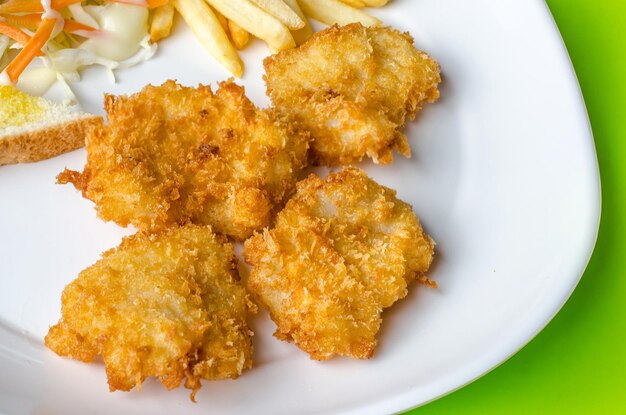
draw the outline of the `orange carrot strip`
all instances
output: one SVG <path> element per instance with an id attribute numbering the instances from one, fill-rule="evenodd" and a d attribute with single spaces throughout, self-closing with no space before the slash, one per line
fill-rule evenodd
<path id="1" fill-rule="evenodd" d="M 0 5 L 0 14 L 17 13 L 26 13 L 43 12 L 44 10 L 40 0 L 8 0 L 8 1 Z M 51 7 L 56 10 L 60 10 L 72 4 L 80 2 L 82 0 L 52 0 Z"/>
<path id="2" fill-rule="evenodd" d="M 33 13 L 35 14 L 15 15 L 8 15 L 4 16 L 5 22 L 13 26 L 23 27 L 34 31 L 38 26 L 41 22 L 42 13 Z"/>
<path id="3" fill-rule="evenodd" d="M 13 27 L 13 26 L 0 21 L 0 34 L 4 34 L 8 36 L 19 43 L 25 45 L 31 40 L 31 36 L 17 28 Z M 37 56 L 43 55 L 40 51 Z"/>
<path id="4" fill-rule="evenodd" d="M 51 5 L 53 9 L 57 10 L 61 10 L 66 7 L 73 4 L 81 2 L 83 0 L 52 0 Z"/>
<path id="5" fill-rule="evenodd" d="M 6 68 L 6 72 L 13 83 L 16 83 L 19 77 L 28 65 L 41 50 L 50 37 L 55 26 L 56 19 L 44 19 L 33 36 L 32 37 L 18 54 L 9 64 Z"/>
<path id="6" fill-rule="evenodd" d="M 20 29 L 16 28 L 11 25 L 4 22 L 0 21 L 0 33 L 5 35 L 11 38 L 21 44 L 26 45 L 30 41 L 31 37 Z"/>
<path id="7" fill-rule="evenodd" d="M 0 5 L 0 13 L 4 14 L 11 13 L 25 13 L 32 12 L 43 11 L 43 8 L 39 0 L 8 0 L 8 1 Z"/>
<path id="8" fill-rule="evenodd" d="M 41 21 L 42 14 L 34 13 L 35 14 L 17 15 L 8 15 L 4 16 L 5 22 L 12 26 L 17 26 L 26 28 L 30 30 L 36 30 L 36 29 Z M 65 19 L 63 30 L 67 32 L 72 32 L 80 30 L 91 31 L 97 30 L 94 27 L 88 26 L 76 21 Z"/>
<path id="9" fill-rule="evenodd" d="M 86 31 L 95 31 L 96 29 L 92 27 L 73 20 L 69 20 L 65 19 L 64 24 L 63 31 L 68 32 L 73 32 L 81 30 Z"/>
<path id="10" fill-rule="evenodd" d="M 148 8 L 154 8 L 159 7 L 166 4 L 170 2 L 170 0 L 144 0 L 145 3 Z M 110 2 L 116 3 L 120 3 L 134 5 L 138 5 L 138 2 L 135 0 L 107 0 Z"/>
<path id="11" fill-rule="evenodd" d="M 0 14 L 19 13 L 25 13 L 44 12 L 43 7 L 41 4 L 40 0 L 8 0 L 8 1 L 0 5 Z M 70 5 L 82 1 L 80 0 L 52 0 L 51 7 L 56 10 L 61 10 Z M 161 6 L 170 2 L 170 0 L 144 0 L 148 8 L 155 8 Z M 129 0 L 108 0 L 108 2 L 126 3 L 127 4 L 138 5 L 137 1 Z"/>

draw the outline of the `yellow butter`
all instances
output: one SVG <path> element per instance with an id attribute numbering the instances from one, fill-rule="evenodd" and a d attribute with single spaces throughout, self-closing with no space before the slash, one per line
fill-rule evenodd
<path id="1" fill-rule="evenodd" d="M 45 110 L 44 106 L 38 98 L 30 96 L 19 91 L 13 86 L 0 85 L 0 130 L 12 126 L 19 126 L 35 122 L 40 119 Z"/>

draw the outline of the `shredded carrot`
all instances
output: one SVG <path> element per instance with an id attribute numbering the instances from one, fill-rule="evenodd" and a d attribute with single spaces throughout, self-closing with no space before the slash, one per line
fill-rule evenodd
<path id="1" fill-rule="evenodd" d="M 23 27 L 34 31 L 38 26 L 41 22 L 42 13 L 36 13 L 34 14 L 12 15 L 8 15 L 4 16 L 5 22 L 13 26 Z"/>
<path id="2" fill-rule="evenodd" d="M 70 5 L 81 2 L 83 0 L 52 0 L 51 5 L 53 9 L 57 10 L 61 10 Z"/>
<path id="3" fill-rule="evenodd" d="M 73 20 L 69 20 L 65 19 L 64 24 L 63 31 L 70 32 L 75 32 L 80 30 L 85 31 L 95 31 L 96 29 L 92 27 Z"/>
<path id="4" fill-rule="evenodd" d="M 0 13 L 4 14 L 11 13 L 25 13 L 32 12 L 43 11 L 43 8 L 39 0 L 9 0 L 4 3 L 0 5 Z"/>
<path id="5" fill-rule="evenodd" d="M 6 68 L 6 72 L 13 83 L 16 83 L 19 77 L 27 66 L 33 59 L 38 54 L 49 39 L 56 24 L 56 19 L 44 19 L 33 36 L 26 44 L 22 50 L 18 54 L 9 64 Z"/>
<path id="6" fill-rule="evenodd" d="M 8 1 L 0 5 L 0 14 L 17 13 L 28 13 L 43 12 L 44 10 L 40 0 L 8 0 Z M 52 0 L 51 7 L 56 10 L 61 10 L 70 5 L 82 1 L 80 0 Z"/>
<path id="7" fill-rule="evenodd" d="M 5 35 L 9 37 L 22 45 L 26 45 L 30 41 L 31 37 L 20 29 L 13 27 L 13 26 L 2 21 L 0 21 L 0 33 Z"/>
<path id="8" fill-rule="evenodd" d="M 42 13 L 33 13 L 35 14 L 13 15 L 8 15 L 4 16 L 5 22 L 12 26 L 22 27 L 35 31 L 42 19 Z M 79 30 L 90 31 L 96 30 L 94 27 L 88 26 L 76 21 L 65 19 L 64 22 L 63 30 L 67 32 L 74 32 Z"/>
<path id="9" fill-rule="evenodd" d="M 159 7 L 166 4 L 170 2 L 170 0 L 144 0 L 148 8 L 154 8 Z M 128 4 L 133 5 L 137 5 L 137 1 L 129 0 L 109 0 L 109 2 L 118 3 Z"/>

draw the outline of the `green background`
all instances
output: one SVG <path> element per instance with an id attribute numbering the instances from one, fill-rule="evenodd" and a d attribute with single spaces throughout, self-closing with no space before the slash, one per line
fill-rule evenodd
<path id="1" fill-rule="evenodd" d="M 570 299 L 556 317 L 535 339 L 508 361 L 484 377 L 450 395 L 408 413 L 412 415 L 449 414 L 626 414 L 626 159 L 626 28 L 626 0 L 547 0 L 548 4 L 558 25 L 573 62 L 585 99 L 594 134 L 602 181 L 602 217 L 596 248 L 582 280 Z"/>

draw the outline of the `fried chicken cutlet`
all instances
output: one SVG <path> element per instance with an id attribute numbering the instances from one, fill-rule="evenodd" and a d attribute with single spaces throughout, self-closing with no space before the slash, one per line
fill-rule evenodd
<path id="1" fill-rule="evenodd" d="M 366 156 L 383 165 L 393 160 L 393 149 L 410 158 L 410 147 L 402 131 L 406 118 L 413 119 L 424 103 L 436 101 L 439 96 L 438 85 L 441 80 L 439 67 L 436 61 L 423 52 L 416 49 L 409 34 L 387 27 L 363 27 L 359 22 L 341 27 L 334 26 L 317 33 L 299 48 L 283 51 L 264 60 L 267 92 L 277 110 L 311 132 L 313 162 L 322 165 L 352 164 Z"/>
<path id="2" fill-rule="evenodd" d="M 163 233 L 149 235 L 140 233 L 124 239 L 118 248 L 107 251 L 97 263 L 82 271 L 78 277 L 65 288 L 62 297 L 62 319 L 50 329 L 44 343 L 57 354 L 90 363 L 98 355 L 103 357 L 110 389 L 127 391 L 135 387 L 139 388 L 146 377 L 157 377 L 168 390 L 177 387 L 186 378 L 185 385 L 195 391 L 200 388 L 200 379 L 214 379 L 235 378 L 252 365 L 252 334 L 246 322 L 247 312 L 256 310 L 239 281 L 233 247 L 223 236 L 217 236 L 206 226 L 189 225 L 179 228 L 171 228 Z"/>
<path id="3" fill-rule="evenodd" d="M 243 88 L 229 81 L 221 83 L 215 94 L 208 85 L 190 89 L 169 81 L 160 86 L 148 86 L 132 96 L 106 96 L 105 103 L 109 124 L 96 129 L 87 141 L 87 163 L 82 173 L 66 170 L 57 177 L 60 183 L 71 182 L 87 198 L 95 202 L 100 217 L 123 226 L 131 224 L 141 230 L 158 230 L 169 226 L 190 223 L 211 225 L 215 231 L 240 239 L 250 236 L 252 231 L 268 225 L 274 207 L 281 204 L 293 190 L 297 173 L 307 164 L 308 134 L 292 130 L 290 125 L 279 121 L 271 110 L 258 110 L 246 96 Z"/>
<path id="4" fill-rule="evenodd" d="M 338 173 L 331 174 L 324 180 L 313 174 L 297 184 L 297 192 L 277 216 L 275 227 L 256 234 L 245 242 L 244 257 L 252 267 L 247 287 L 262 304 L 269 309 L 271 317 L 277 325 L 275 336 L 283 340 L 292 341 L 314 359 L 323 360 L 339 355 L 361 358 L 371 358 L 377 342 L 376 336 L 381 323 L 381 311 L 407 295 L 408 284 L 415 279 L 433 285 L 425 275 L 433 259 L 434 242 L 424 232 L 410 205 L 396 198 L 395 191 L 380 185 L 369 178 L 360 169 L 348 168 Z"/>

